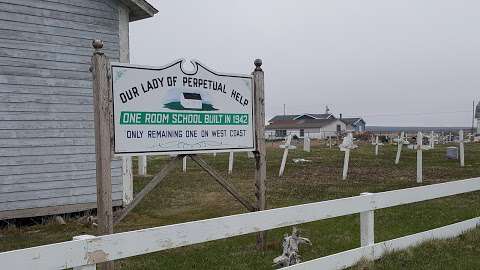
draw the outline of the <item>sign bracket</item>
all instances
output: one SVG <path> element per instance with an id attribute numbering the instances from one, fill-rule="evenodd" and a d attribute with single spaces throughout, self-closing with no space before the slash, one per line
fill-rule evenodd
<path id="1" fill-rule="evenodd" d="M 114 215 L 114 223 L 117 224 L 127 216 L 129 212 L 135 208 L 143 199 L 146 195 L 154 189 L 175 167 L 177 161 L 182 159 L 186 156 L 188 156 L 213 178 L 218 183 L 239 202 L 244 206 L 251 212 L 257 211 L 257 208 L 249 201 L 237 191 L 233 184 L 223 177 L 212 167 L 200 157 L 194 154 L 190 155 L 178 155 L 171 159 L 138 194 L 134 198 L 132 202 L 126 207 L 118 211 Z"/>

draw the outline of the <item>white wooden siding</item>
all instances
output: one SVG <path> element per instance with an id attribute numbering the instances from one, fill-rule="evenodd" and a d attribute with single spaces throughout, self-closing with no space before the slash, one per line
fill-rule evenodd
<path id="1" fill-rule="evenodd" d="M 34 208 L 54 207 L 56 213 L 62 213 L 62 208 L 53 206 L 85 204 L 90 206 L 96 202 L 95 171 L 95 156 L 93 122 L 93 107 L 91 74 L 89 70 L 92 52 L 91 39 L 99 38 L 105 41 L 104 51 L 114 61 L 119 61 L 119 20 L 118 1 L 112 0 L 0 0 L 0 219 L 14 216 L 11 211 Z M 112 164 L 113 198 L 117 206 L 122 203 L 122 162 L 116 159 Z"/>

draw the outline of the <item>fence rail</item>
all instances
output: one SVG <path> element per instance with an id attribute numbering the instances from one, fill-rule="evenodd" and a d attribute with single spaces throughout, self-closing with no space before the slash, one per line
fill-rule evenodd
<path id="1" fill-rule="evenodd" d="M 0 253 L 0 265 L 6 269 L 26 270 L 61 269 L 84 266 L 78 269 L 95 269 L 95 264 L 174 248 L 267 230 L 315 221 L 359 213 L 361 217 L 361 240 L 362 247 L 303 263 L 291 269 L 306 269 L 312 266 L 323 269 L 341 269 L 352 264 L 362 257 L 374 259 L 381 255 L 387 250 L 409 246 L 417 243 L 421 240 L 444 236 L 455 236 L 467 230 L 475 227 L 480 222 L 480 218 L 473 219 L 439 228 L 429 231 L 375 244 L 373 232 L 373 210 L 455 195 L 480 190 L 480 178 L 473 178 L 464 180 L 384 192 L 363 194 L 358 196 L 281 208 L 190 222 L 95 237 L 90 236 L 76 237 L 76 240 Z"/>

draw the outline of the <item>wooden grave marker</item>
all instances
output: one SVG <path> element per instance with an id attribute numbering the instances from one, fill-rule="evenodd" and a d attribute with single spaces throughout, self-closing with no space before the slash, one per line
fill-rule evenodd
<path id="1" fill-rule="evenodd" d="M 464 151 L 464 142 L 465 144 L 464 137 L 464 132 L 465 131 L 461 130 L 459 132 L 459 143 L 460 161 L 460 167 L 464 167 L 465 166 Z"/>
<path id="2" fill-rule="evenodd" d="M 279 172 L 279 176 L 281 176 L 283 175 L 287 159 L 289 150 L 297 149 L 296 148 L 296 146 L 292 145 L 291 144 L 292 136 L 291 134 L 286 137 L 285 144 L 281 145 L 279 145 L 279 148 L 285 149 L 284 150 L 280 167 Z"/>
<path id="3" fill-rule="evenodd" d="M 375 146 L 375 156 L 378 156 L 379 146 L 383 145 L 383 143 L 381 142 L 379 142 L 379 136 L 377 136 L 379 135 L 375 136 L 375 141 L 371 144 Z"/>
<path id="4" fill-rule="evenodd" d="M 345 152 L 344 159 L 342 177 L 343 180 L 346 180 L 347 178 L 349 163 L 350 155 L 350 151 L 358 147 L 358 146 L 353 143 L 353 134 L 348 132 L 347 136 L 344 137 L 342 142 L 339 146 L 340 150 L 341 151 Z"/>
<path id="5" fill-rule="evenodd" d="M 303 151 L 308 152 L 312 151 L 311 150 L 311 141 L 309 137 L 310 136 L 304 136 L 304 138 Z"/>
<path id="6" fill-rule="evenodd" d="M 399 164 L 400 159 L 401 155 L 401 150 L 402 152 L 403 145 L 406 145 L 410 144 L 406 137 L 405 138 L 405 133 L 402 131 L 399 137 L 394 140 L 396 143 L 397 141 L 397 151 L 396 155 L 395 164 Z"/>
<path id="7" fill-rule="evenodd" d="M 423 145 L 423 136 L 422 132 L 417 132 L 416 144 L 414 145 L 409 145 L 409 149 L 410 148 L 417 151 L 417 183 L 422 183 L 423 181 L 423 150 L 428 150 L 433 149 L 428 145 Z"/>

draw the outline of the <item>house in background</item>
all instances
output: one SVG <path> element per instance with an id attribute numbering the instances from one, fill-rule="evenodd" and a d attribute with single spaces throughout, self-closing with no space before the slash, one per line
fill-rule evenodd
<path id="1" fill-rule="evenodd" d="M 365 129 L 366 123 L 363 119 L 358 117 L 354 118 L 342 118 L 341 116 L 340 120 L 346 124 L 346 131 L 349 132 L 363 132 L 367 129 Z"/>
<path id="2" fill-rule="evenodd" d="M 278 115 L 269 120 L 269 124 L 265 127 L 266 131 L 265 135 L 267 139 L 283 138 L 288 135 L 294 135 L 300 138 L 308 135 L 310 138 L 323 139 L 330 137 L 334 137 L 348 131 L 365 131 L 365 121 L 360 118 L 336 118 L 333 114 L 327 113 L 323 114 L 309 114 L 287 115 Z"/>
<path id="3" fill-rule="evenodd" d="M 144 0 L 33 0 L 16 0 L 0 2 L 0 106 L 0 220 L 5 219 L 67 213 L 96 208 L 95 145 L 93 115 L 92 76 L 89 70 L 93 51 L 92 39 L 104 40 L 104 51 L 111 61 L 129 62 L 129 22 L 151 17 L 158 11 Z M 127 204 L 133 198 L 130 162 L 118 158 L 112 161 L 112 175 L 113 205 L 118 206 Z"/>

